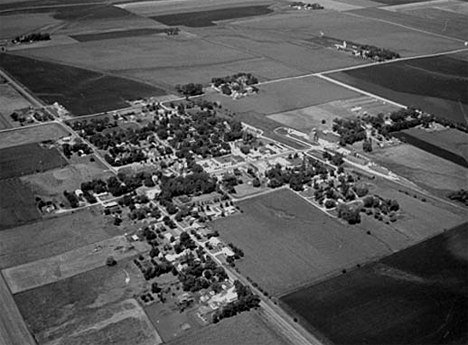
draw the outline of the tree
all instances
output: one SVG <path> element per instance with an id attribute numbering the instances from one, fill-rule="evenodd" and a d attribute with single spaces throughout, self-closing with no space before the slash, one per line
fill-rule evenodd
<path id="1" fill-rule="evenodd" d="M 106 265 L 109 266 L 113 266 L 117 264 L 117 262 L 114 258 L 113 256 L 109 256 L 106 260 Z"/>
<path id="2" fill-rule="evenodd" d="M 261 185 L 260 180 L 258 178 L 254 178 L 252 182 L 252 186 L 256 188 L 260 187 Z"/>

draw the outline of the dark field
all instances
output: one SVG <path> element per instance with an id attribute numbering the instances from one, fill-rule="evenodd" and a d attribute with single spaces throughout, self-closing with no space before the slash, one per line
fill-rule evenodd
<path id="1" fill-rule="evenodd" d="M 456 57 L 447 55 L 378 65 L 349 71 L 330 74 L 332 78 L 405 105 L 410 105 L 418 107 L 431 114 L 457 122 L 464 123 L 468 121 L 465 114 L 468 114 L 468 66 L 466 55 Z"/>
<path id="2" fill-rule="evenodd" d="M 447 232 L 376 262 L 338 277 L 289 295 L 282 299 L 288 308 L 292 309 L 311 330 L 317 329 L 335 344 L 466 344 L 468 340 L 468 300 L 466 292 L 468 287 L 468 258 L 466 250 L 468 243 L 468 222 Z"/>
<path id="3" fill-rule="evenodd" d="M 66 160 L 56 148 L 51 148 L 51 149 L 42 147 L 38 144 L 34 143 L 5 148 L 0 150 L 0 164 L 1 168 L 0 173 L 0 180 L 3 179 L 32 174 L 36 172 L 42 172 L 60 167 L 65 167 L 68 163 Z"/>
<path id="4" fill-rule="evenodd" d="M 143 36 L 162 33 L 166 31 L 163 29 L 153 29 L 149 28 L 147 29 L 137 29 L 121 31 L 103 32 L 105 33 L 87 34 L 76 35 L 70 36 L 73 38 L 81 42 L 95 41 L 98 40 L 113 39 L 127 37 Z"/>
<path id="5" fill-rule="evenodd" d="M 262 15 L 274 12 L 266 6 L 247 6 L 243 7 L 230 8 L 197 12 L 189 12 L 165 15 L 157 16 L 151 18 L 166 25 L 173 26 L 181 25 L 189 27 L 203 27 L 214 26 L 216 21 L 241 18 Z"/>
<path id="6" fill-rule="evenodd" d="M 425 151 L 464 167 L 468 167 L 468 161 L 463 157 L 440 147 L 432 144 L 415 136 L 414 136 L 407 132 L 399 132 L 392 134 L 399 139 L 404 141 L 412 145 Z"/>
<path id="7" fill-rule="evenodd" d="M 110 76 L 92 71 L 65 65 L 52 63 L 15 55 L 5 54 L 0 54 L 0 65 L 9 73 L 45 102 L 50 103 L 58 102 L 76 116 L 114 110 L 128 106 L 125 100 L 132 100 L 152 96 L 157 96 L 167 94 L 164 90 L 149 85 L 118 77 Z"/>
<path id="8" fill-rule="evenodd" d="M 13 178 L 7 179 L 0 180 L 0 206 L 0 231 L 23 223 L 30 222 L 38 219 L 41 217 L 39 212 L 36 207 L 34 196 L 30 188 L 26 186 L 17 178 Z"/>

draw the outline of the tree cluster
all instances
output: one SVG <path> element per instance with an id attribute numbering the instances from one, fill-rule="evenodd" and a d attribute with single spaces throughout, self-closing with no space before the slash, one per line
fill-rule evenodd
<path id="1" fill-rule="evenodd" d="M 93 153 L 93 151 L 86 143 L 82 142 L 77 142 L 71 145 L 67 143 L 62 144 L 62 149 L 65 156 L 69 159 L 72 155 L 74 153 L 80 153 L 80 151 L 84 153 L 85 154 L 89 154 Z"/>
<path id="2" fill-rule="evenodd" d="M 360 223 L 361 218 L 360 217 L 360 207 L 357 203 L 349 204 L 342 203 L 337 206 L 338 217 L 343 219 L 349 223 L 350 225 Z"/>
<path id="3" fill-rule="evenodd" d="M 368 58 L 378 61 L 383 61 L 395 59 L 400 58 L 400 56 L 398 53 L 385 49 L 370 45 L 359 45 L 359 50 L 362 56 Z"/>
<path id="4" fill-rule="evenodd" d="M 192 96 L 200 95 L 203 94 L 203 85 L 201 84 L 187 83 L 189 84 L 179 85 L 179 84 L 175 86 L 176 91 L 182 94 L 187 97 Z"/>
<path id="5" fill-rule="evenodd" d="M 334 122 L 332 129 L 340 135 L 340 139 L 339 144 L 343 146 L 347 144 L 352 144 L 359 141 L 366 139 L 366 132 L 362 125 L 361 120 L 349 119 L 336 118 L 332 121 Z"/>
<path id="6" fill-rule="evenodd" d="M 182 195 L 197 195 L 208 194 L 215 191 L 217 186 L 216 179 L 204 172 L 199 173 L 192 173 L 185 176 L 168 177 L 162 176 L 161 181 L 161 192 L 158 199 L 170 201 L 174 197 Z"/>
<path id="7" fill-rule="evenodd" d="M 467 207 L 468 205 L 468 190 L 460 189 L 460 190 L 452 192 L 448 194 L 448 198 L 452 200 L 457 201 L 466 205 Z"/>
<path id="8" fill-rule="evenodd" d="M 212 84 L 216 87 L 220 87 L 221 85 L 238 84 L 250 86 L 258 83 L 258 79 L 250 73 L 247 73 L 241 72 L 236 74 L 223 77 L 215 77 L 211 79 Z"/>
<path id="9" fill-rule="evenodd" d="M 216 264 L 210 257 L 206 257 L 205 262 L 199 260 L 195 260 L 192 256 L 188 255 L 187 267 L 183 271 L 179 273 L 178 277 L 182 285 L 184 291 L 188 291 L 195 292 L 205 288 L 208 288 L 214 284 L 222 282 L 227 279 L 227 275 L 224 269 Z"/>
<path id="10" fill-rule="evenodd" d="M 40 41 L 46 41 L 51 39 L 50 34 L 48 33 L 32 33 L 28 35 L 22 35 L 15 37 L 12 41 L 13 44 L 24 43 Z"/>

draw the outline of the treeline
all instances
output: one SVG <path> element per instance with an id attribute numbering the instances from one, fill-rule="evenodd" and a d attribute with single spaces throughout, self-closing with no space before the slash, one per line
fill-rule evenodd
<path id="1" fill-rule="evenodd" d="M 359 45 L 359 50 L 362 56 L 368 58 L 375 60 L 380 61 L 390 60 L 400 58 L 400 54 L 394 52 L 387 49 L 380 48 L 372 45 Z"/>
<path id="2" fill-rule="evenodd" d="M 448 194 L 448 198 L 451 200 L 457 201 L 461 203 L 465 204 L 465 206 L 468 206 L 468 190 L 460 189 L 460 190 L 452 192 Z"/>
<path id="3" fill-rule="evenodd" d="M 46 41 L 51 39 L 50 34 L 48 33 L 34 33 L 27 35 L 23 35 L 15 37 L 11 42 L 15 44 L 20 43 L 25 43 L 39 41 Z"/>
<path id="4" fill-rule="evenodd" d="M 176 91 L 182 94 L 187 97 L 192 96 L 202 95 L 203 93 L 203 85 L 201 84 L 189 83 L 187 84 L 182 84 L 184 85 L 177 84 L 175 87 Z"/>
<path id="5" fill-rule="evenodd" d="M 253 85 L 258 83 L 258 79 L 250 73 L 247 73 L 241 72 L 236 74 L 228 76 L 222 77 L 216 77 L 212 78 L 211 82 L 215 87 L 219 87 L 223 84 L 238 83 L 242 83 L 249 86 Z"/>

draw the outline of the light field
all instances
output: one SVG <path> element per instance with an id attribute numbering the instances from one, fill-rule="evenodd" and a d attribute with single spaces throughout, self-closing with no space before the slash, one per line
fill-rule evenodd
<path id="1" fill-rule="evenodd" d="M 0 149 L 21 145 L 40 142 L 47 140 L 56 140 L 62 137 L 70 135 L 71 134 L 61 126 L 57 124 L 44 124 L 46 125 L 35 126 L 26 128 L 22 128 L 6 132 L 2 132 L 0 136 Z"/>

